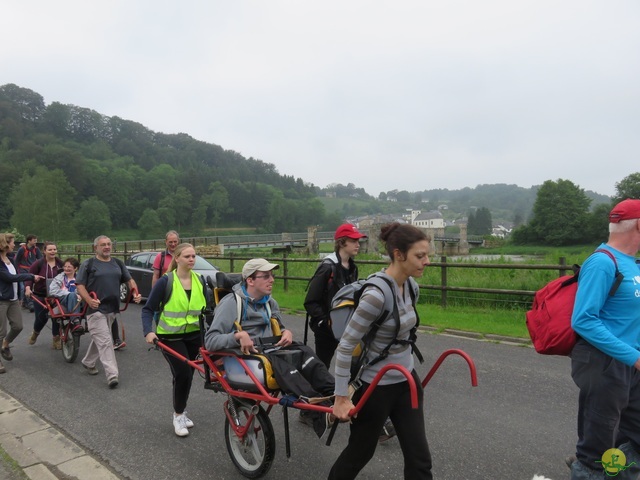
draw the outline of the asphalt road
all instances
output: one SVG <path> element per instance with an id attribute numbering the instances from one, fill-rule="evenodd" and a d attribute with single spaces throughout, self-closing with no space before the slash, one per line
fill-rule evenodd
<path id="1" fill-rule="evenodd" d="M 25 330 L 13 344 L 13 362 L 6 362 L 7 374 L 0 376 L 0 387 L 99 457 L 121 475 L 132 480 L 217 479 L 244 479 L 235 469 L 226 450 L 224 436 L 223 395 L 204 390 L 202 380 L 196 376 L 188 410 L 196 425 L 187 438 L 177 438 L 172 429 L 171 377 L 166 363 L 158 351 L 150 351 L 141 334 L 140 306 L 132 305 L 122 316 L 126 331 L 127 348 L 117 354 L 120 370 L 120 387 L 109 391 L 101 367 L 99 376 L 88 376 L 79 362 L 88 345 L 88 336 L 82 336 L 80 356 L 74 364 L 65 363 L 60 352 L 51 349 L 50 331 L 43 331 L 35 346 L 27 346 L 33 316 L 24 310 Z M 574 451 L 577 390 L 570 378 L 568 358 L 540 356 L 529 348 L 439 335 L 421 334 L 418 344 L 427 362 L 418 369 L 422 377 L 443 351 L 450 348 L 462 348 L 474 358 L 478 370 L 479 386 L 472 389 L 466 362 L 456 357 L 448 358 L 426 388 L 426 412 L 428 435 L 434 462 L 434 479 L 443 480 L 530 480 L 536 472 L 555 480 L 568 477 L 563 458 Z M 276 433 L 277 447 L 276 460 L 266 479 L 297 478 L 323 479 L 346 442 L 348 428 L 341 425 L 331 447 L 322 445 L 311 429 L 295 421 L 291 422 L 292 458 L 286 459 L 281 410 L 277 406 L 270 415 Z M 358 478 L 363 479 L 402 479 L 402 455 L 396 439 L 379 446 L 374 458 Z M 303 318 L 287 316 L 285 324 L 302 340 Z M 298 413 L 290 409 L 290 419 L 295 420 Z"/>

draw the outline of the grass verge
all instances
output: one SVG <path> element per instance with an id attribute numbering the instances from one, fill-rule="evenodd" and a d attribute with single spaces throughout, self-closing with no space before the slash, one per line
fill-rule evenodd
<path id="1" fill-rule="evenodd" d="M 496 309 L 475 307 L 450 307 L 444 308 L 439 306 L 418 304 L 418 312 L 423 326 L 431 326 L 440 331 L 448 328 L 484 334 L 491 334 L 522 338 L 528 338 L 528 333 L 525 322 L 525 313 L 521 310 Z M 287 293 L 275 291 L 274 295 L 281 308 L 288 313 L 305 316 L 302 306 L 304 302 L 304 293 L 294 292 Z"/>

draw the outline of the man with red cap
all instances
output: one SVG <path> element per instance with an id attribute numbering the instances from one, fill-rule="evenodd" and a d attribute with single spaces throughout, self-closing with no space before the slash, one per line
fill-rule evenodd
<path id="1" fill-rule="evenodd" d="M 638 479 L 640 474 L 640 270 L 635 257 L 640 248 L 640 199 L 627 199 L 617 204 L 611 211 L 609 217 L 609 239 L 598 248 L 607 250 L 615 256 L 615 264 L 608 255 L 593 254 L 582 265 L 571 325 L 580 338 L 571 353 L 572 377 L 579 389 L 577 460 L 571 464 L 571 480 L 608 479 L 610 470 L 604 471 L 606 460 L 617 455 L 616 479 Z M 614 294 L 609 293 L 616 282 L 620 282 Z"/>

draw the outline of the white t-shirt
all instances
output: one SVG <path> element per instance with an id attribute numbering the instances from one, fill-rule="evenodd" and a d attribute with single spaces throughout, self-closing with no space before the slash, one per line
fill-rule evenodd
<path id="1" fill-rule="evenodd" d="M 13 289 L 13 295 L 11 299 L 12 301 L 18 299 L 18 285 L 17 281 L 12 283 Z M 10 262 L 9 264 L 6 264 L 7 269 L 11 275 L 16 275 L 16 270 L 14 265 Z"/>

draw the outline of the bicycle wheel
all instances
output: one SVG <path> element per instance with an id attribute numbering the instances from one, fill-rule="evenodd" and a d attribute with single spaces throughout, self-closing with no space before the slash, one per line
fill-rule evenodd
<path id="1" fill-rule="evenodd" d="M 62 345 L 62 353 L 65 361 L 69 363 L 73 363 L 76 359 L 78 355 L 79 351 L 80 339 L 80 334 L 72 334 L 68 325 L 66 329 L 66 334 L 63 340 L 61 337 Z"/>
<path id="2" fill-rule="evenodd" d="M 260 405 L 258 409 L 258 413 L 252 417 L 250 406 L 236 404 L 238 427 L 245 427 L 248 421 L 252 423 L 244 438 L 240 438 L 235 432 L 229 422 L 228 416 L 225 422 L 225 440 L 228 452 L 233 462 L 244 477 L 251 478 L 260 478 L 268 472 L 272 464 L 275 454 L 275 438 L 273 428 L 268 415 Z"/>

